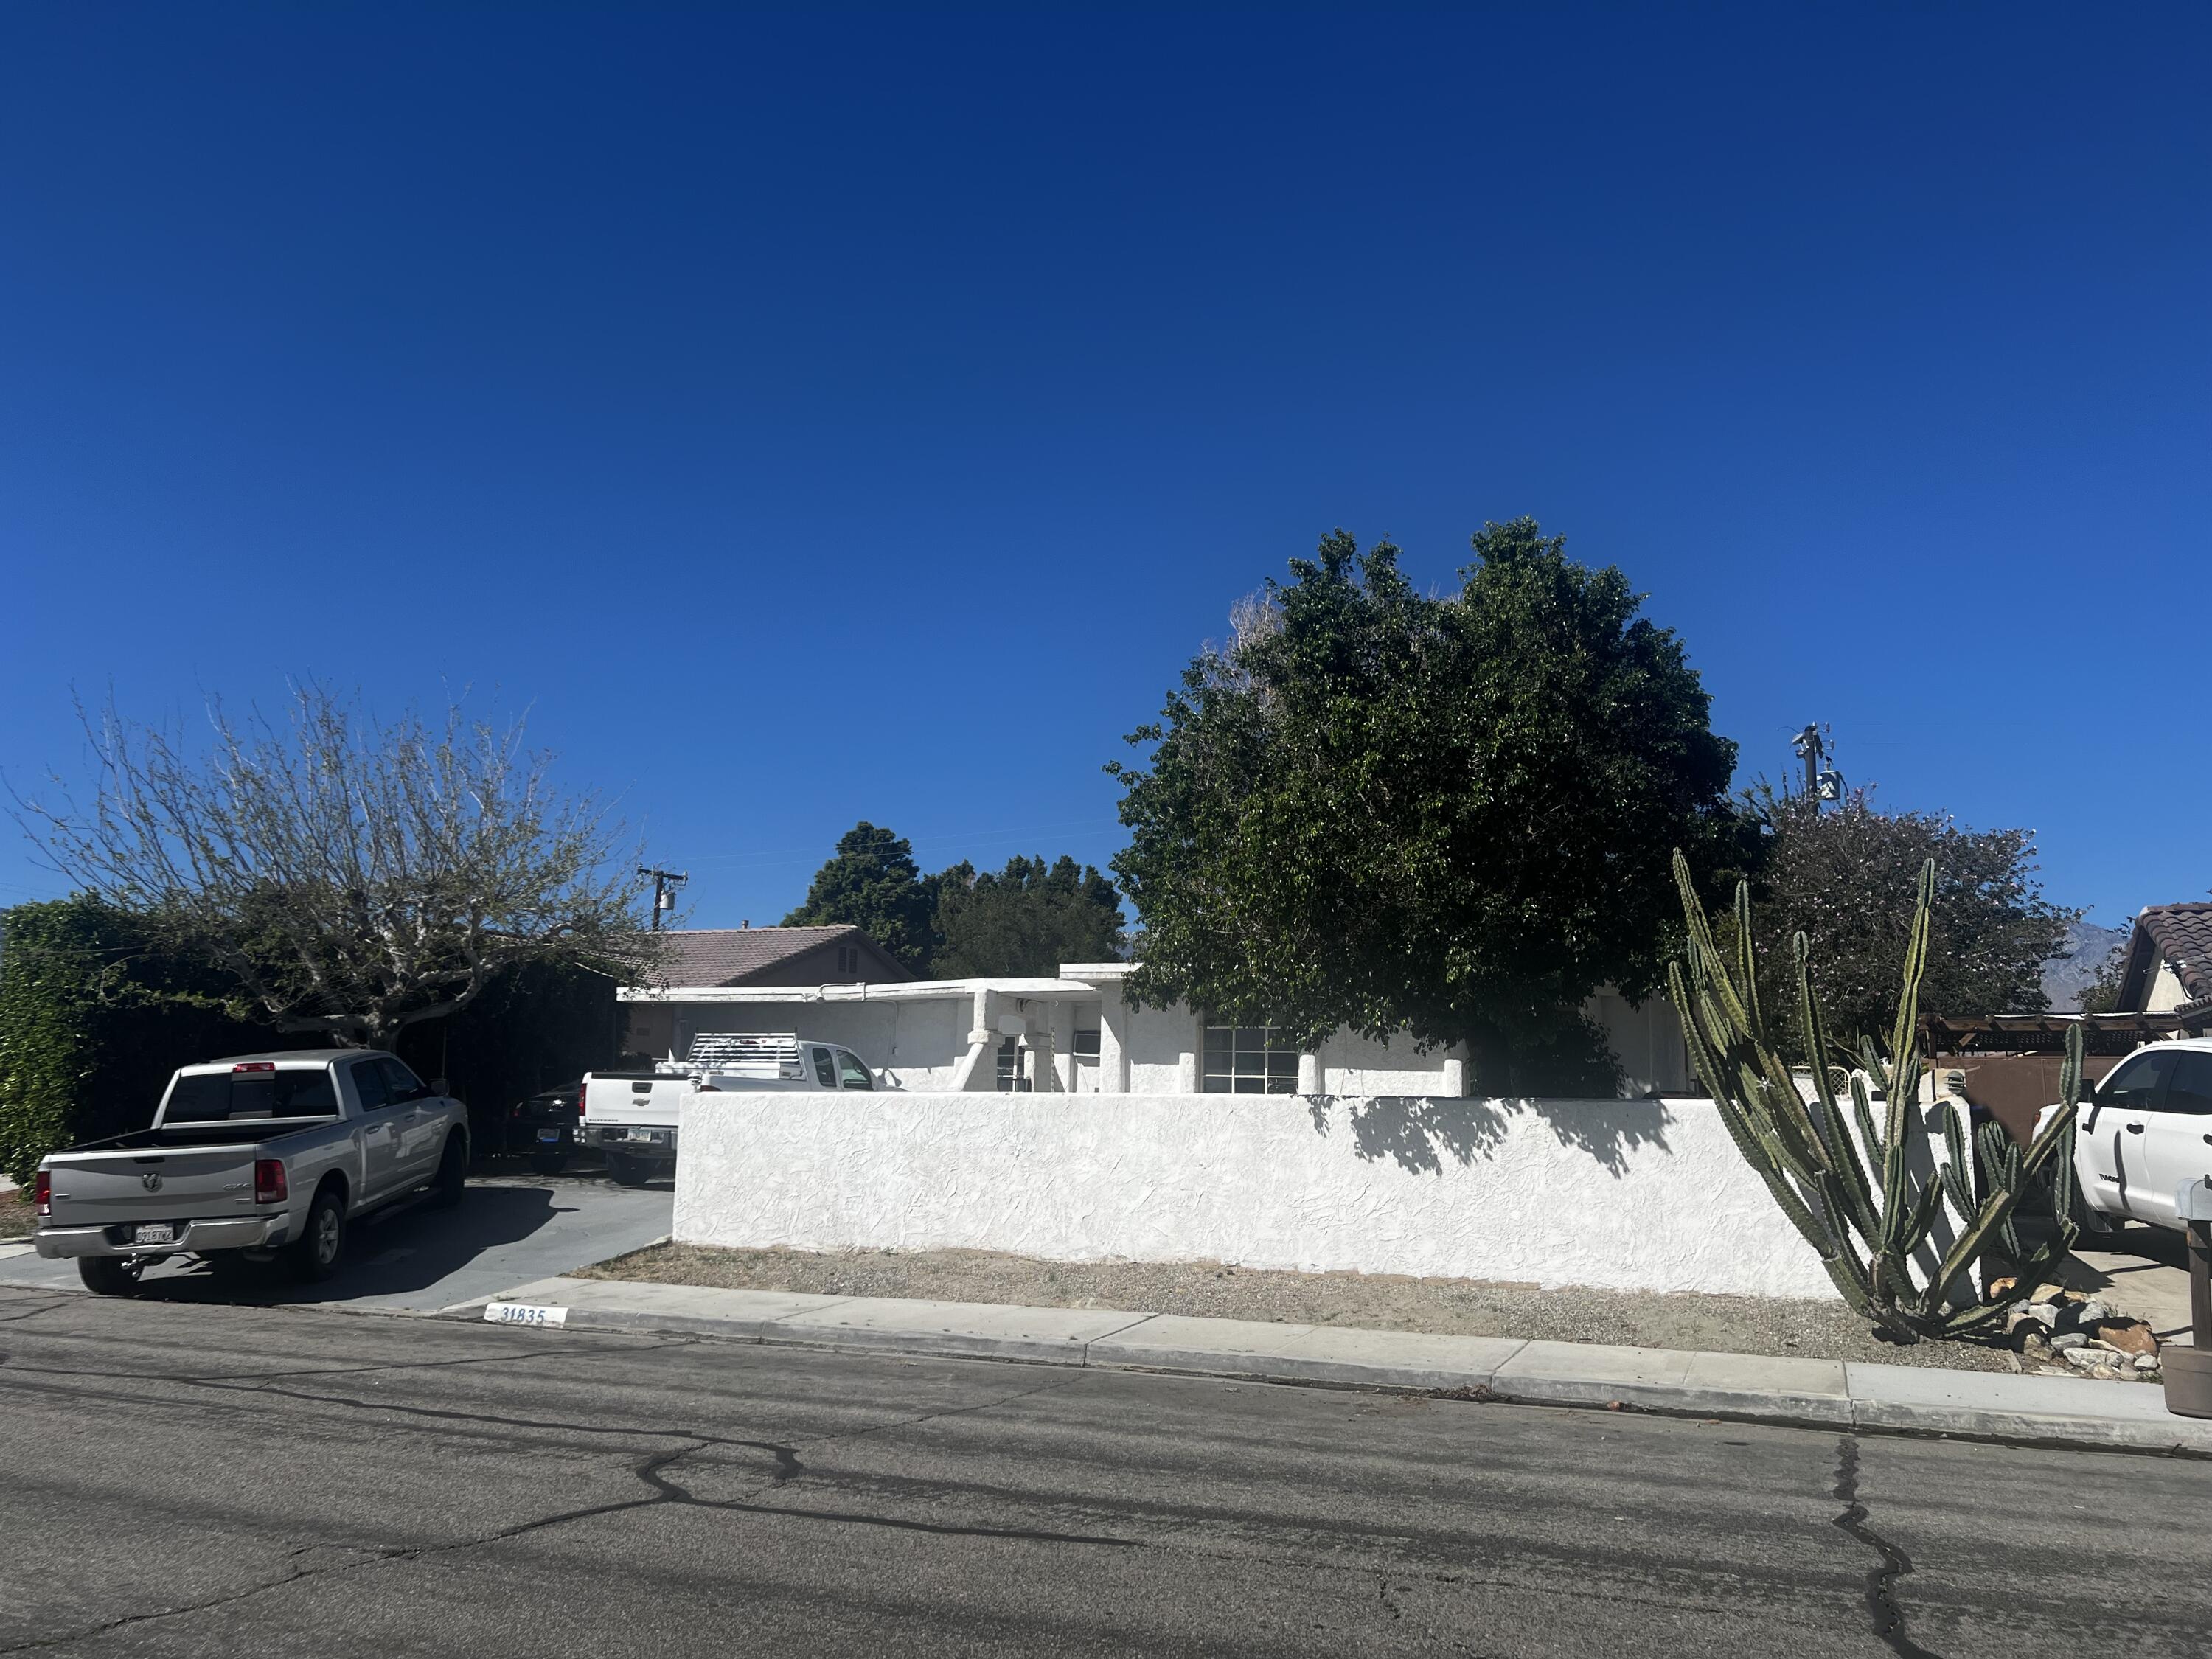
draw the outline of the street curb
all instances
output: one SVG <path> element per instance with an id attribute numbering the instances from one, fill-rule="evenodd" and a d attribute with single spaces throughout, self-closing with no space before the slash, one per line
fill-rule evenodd
<path id="1" fill-rule="evenodd" d="M 495 1306 L 561 1307 L 568 1329 L 676 1334 L 727 1342 L 1428 1394 L 1498 1403 L 1604 1409 L 1853 1431 L 1957 1438 L 2010 1445 L 2212 1458 L 2212 1421 L 2172 1417 L 2154 1385 L 1746 1356 L 1203 1320 L 1109 1310 L 1059 1310 L 704 1289 L 655 1283 L 554 1278 L 441 1312 L 441 1318 L 484 1320 Z"/>

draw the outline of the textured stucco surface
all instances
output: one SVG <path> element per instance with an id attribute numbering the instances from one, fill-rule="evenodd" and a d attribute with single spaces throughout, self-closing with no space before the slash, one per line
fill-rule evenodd
<path id="1" fill-rule="evenodd" d="M 1835 1294 L 1813 1253 L 1776 1211 L 1707 1101 L 1525 1101 L 1176 1095 L 815 1094 L 697 1097 L 687 1108 L 673 1232 L 681 1242 L 733 1247 L 986 1249 L 1062 1260 L 1216 1261 L 1256 1267 L 1401 1273 L 1626 1289 L 1820 1297 Z"/>

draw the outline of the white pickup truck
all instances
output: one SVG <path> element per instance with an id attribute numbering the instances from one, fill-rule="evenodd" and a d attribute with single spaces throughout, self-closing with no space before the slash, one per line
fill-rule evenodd
<path id="1" fill-rule="evenodd" d="M 694 1038 L 685 1060 L 663 1062 L 650 1072 L 587 1073 L 583 1080 L 578 1144 L 600 1151 L 612 1180 L 635 1186 L 672 1170 L 678 1152 L 684 1098 L 695 1091 L 877 1090 L 886 1086 L 852 1050 L 837 1045 L 783 1034 L 702 1034 Z"/>
<path id="2" fill-rule="evenodd" d="M 180 1254 L 208 1258 L 216 1265 L 279 1259 L 302 1281 L 326 1278 L 340 1262 L 349 1220 L 428 1187 L 443 1206 L 460 1200 L 469 1159 L 466 1108 L 386 1053 L 322 1049 L 240 1056 L 182 1068 L 173 1076 L 149 1128 L 48 1155 L 35 1172 L 36 1253 L 46 1258 L 76 1258 L 85 1285 L 100 1294 L 129 1294 L 146 1267 Z"/>

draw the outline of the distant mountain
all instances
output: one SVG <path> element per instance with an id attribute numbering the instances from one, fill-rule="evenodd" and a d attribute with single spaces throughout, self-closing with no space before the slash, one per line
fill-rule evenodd
<path id="1" fill-rule="evenodd" d="M 2054 1012 L 2077 1012 L 2082 992 L 2097 979 L 2110 955 L 2127 942 L 2131 927 L 2106 927 L 2079 921 L 2070 927 L 2064 951 L 2043 964 L 2040 982 Z"/>

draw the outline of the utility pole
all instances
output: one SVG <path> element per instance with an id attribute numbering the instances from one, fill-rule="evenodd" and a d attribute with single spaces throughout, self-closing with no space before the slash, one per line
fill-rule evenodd
<path id="1" fill-rule="evenodd" d="M 1806 793 L 1817 798 L 1817 775 L 1824 748 L 1823 741 L 1817 724 L 1809 724 L 1793 739 L 1793 749 L 1804 764 Z"/>
<path id="2" fill-rule="evenodd" d="M 675 908 L 675 887 L 689 881 L 688 873 L 673 872 L 654 867 L 639 866 L 636 872 L 641 876 L 650 876 L 655 883 L 651 930 L 656 933 L 662 931 L 662 915 Z"/>
<path id="3" fill-rule="evenodd" d="M 1841 772 L 1822 763 L 1833 758 L 1827 729 L 1818 723 L 1808 724 L 1793 739 L 1793 750 L 1804 764 L 1807 797 L 1817 803 L 1837 803 L 1843 799 L 1844 784 Z"/>

